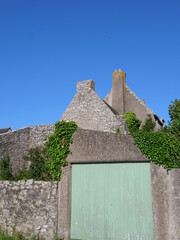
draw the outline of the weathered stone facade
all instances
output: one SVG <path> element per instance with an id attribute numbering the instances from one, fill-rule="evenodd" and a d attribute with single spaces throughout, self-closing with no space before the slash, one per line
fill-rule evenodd
<path id="1" fill-rule="evenodd" d="M 57 235 L 58 227 L 58 188 L 58 182 L 46 182 L 29 180 L 27 181 L 12 182 L 6 181 L 0 181 L 0 224 L 1 228 L 7 232 L 8 234 L 12 234 L 14 228 L 18 231 L 23 233 L 27 236 L 31 237 L 39 235 L 41 237 L 48 239 L 53 239 Z"/>
<path id="2" fill-rule="evenodd" d="M 14 174 L 20 169 L 24 168 L 28 166 L 28 162 L 27 162 L 22 159 L 29 149 L 33 147 L 39 147 L 43 146 L 46 139 L 47 135 L 52 134 L 54 131 L 54 127 L 53 123 L 48 125 L 44 125 L 32 127 L 29 127 L 10 132 L 3 134 L 0 135 L 0 159 L 6 155 L 7 153 L 9 156 L 13 174 Z"/>

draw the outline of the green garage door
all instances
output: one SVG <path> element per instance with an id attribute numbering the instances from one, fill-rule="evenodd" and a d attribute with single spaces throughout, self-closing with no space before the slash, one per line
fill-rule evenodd
<path id="1" fill-rule="evenodd" d="M 151 188 L 150 163 L 113 163 L 111 164 L 76 164 L 72 166 L 72 197 L 71 220 L 71 239 L 92 240 L 104 240 L 108 239 L 117 240 L 153 240 L 153 227 L 152 204 Z"/>

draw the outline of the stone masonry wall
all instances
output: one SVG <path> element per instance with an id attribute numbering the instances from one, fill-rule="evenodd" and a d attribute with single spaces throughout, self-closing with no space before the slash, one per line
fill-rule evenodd
<path id="1" fill-rule="evenodd" d="M 35 126 L 30 128 L 30 135 L 29 144 L 29 148 L 36 147 L 42 147 L 44 144 L 46 140 L 48 135 L 50 135 L 54 133 L 54 124 L 47 124 L 49 125 L 45 125 Z"/>
<path id="2" fill-rule="evenodd" d="M 12 235 L 13 227 L 18 231 L 23 233 L 27 236 L 31 237 L 39 234 L 39 236 L 48 240 L 53 239 L 57 236 L 58 220 L 58 182 L 46 182 L 29 180 L 27 181 L 12 182 L 6 181 L 0 181 L 0 227 L 8 233 Z"/>
<path id="3" fill-rule="evenodd" d="M 53 123 L 48 125 L 44 125 L 32 127 L 29 127 L 3 134 L 0 134 L 0 159 L 6 155 L 7 154 L 9 155 L 13 174 L 24 167 L 28 166 L 28 162 L 27 162 L 22 159 L 29 149 L 33 147 L 39 147 L 43 146 L 44 143 L 47 136 L 48 135 L 53 133 L 54 131 L 54 127 Z"/>
<path id="4" fill-rule="evenodd" d="M 26 128 L 15 131 L 9 132 L 11 133 L 1 134 L 0 137 L 0 159 L 6 155 L 7 154 L 9 155 L 13 173 L 15 173 L 18 169 L 22 169 L 24 164 L 27 164 L 27 162 L 23 161 L 22 158 L 27 152 L 29 148 L 29 144 L 30 128 L 28 127 Z"/>

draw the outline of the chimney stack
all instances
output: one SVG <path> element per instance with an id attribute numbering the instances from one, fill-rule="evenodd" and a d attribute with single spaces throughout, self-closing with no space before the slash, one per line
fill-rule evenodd
<path id="1" fill-rule="evenodd" d="M 115 110 L 121 114 L 124 114 L 125 112 L 125 104 L 124 100 L 125 96 L 124 97 L 125 91 L 125 86 L 126 76 L 125 72 L 121 71 L 121 69 L 117 70 L 119 71 L 115 70 L 112 75 L 112 106 Z"/>

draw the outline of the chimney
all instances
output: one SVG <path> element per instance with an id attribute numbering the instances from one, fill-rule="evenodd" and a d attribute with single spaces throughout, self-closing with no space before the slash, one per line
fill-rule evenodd
<path id="1" fill-rule="evenodd" d="M 114 73 L 113 71 L 112 78 L 112 106 L 115 110 L 121 114 L 124 114 L 125 112 L 125 104 L 124 100 L 125 88 L 125 84 L 126 76 L 125 72 L 121 71 L 121 69 L 120 69 L 117 71 L 116 69 Z"/>

